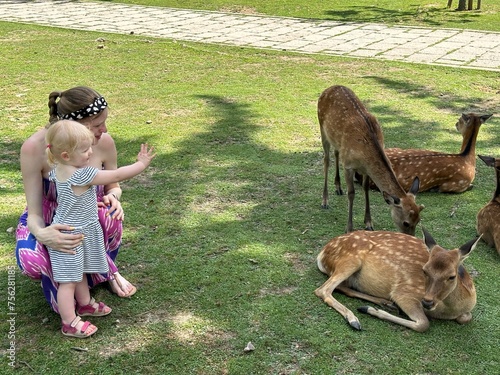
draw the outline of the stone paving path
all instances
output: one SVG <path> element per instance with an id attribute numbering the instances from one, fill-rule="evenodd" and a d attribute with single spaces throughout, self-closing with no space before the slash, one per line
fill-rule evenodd
<path id="1" fill-rule="evenodd" d="M 85 2 L 65 0 L 0 0 L 0 20 L 9 22 L 28 23 L 72 29 L 87 30 L 109 33 L 130 34 L 179 40 L 231 45 L 315 54 L 337 55 L 349 57 L 368 58 L 440 65 L 477 69 L 500 71 L 500 33 L 496 32 L 397 26 L 290 18 L 155 7 L 150 7 L 104 2 Z"/>

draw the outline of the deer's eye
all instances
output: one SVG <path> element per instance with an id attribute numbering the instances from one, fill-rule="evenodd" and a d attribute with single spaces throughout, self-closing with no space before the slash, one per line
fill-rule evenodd
<path id="1" fill-rule="evenodd" d="M 452 281 L 453 280 L 457 277 L 454 275 L 452 276 L 450 276 L 448 280 Z"/>
<path id="2" fill-rule="evenodd" d="M 409 222 L 405 221 L 404 220 L 403 225 L 404 227 L 408 228 L 410 226 Z"/>

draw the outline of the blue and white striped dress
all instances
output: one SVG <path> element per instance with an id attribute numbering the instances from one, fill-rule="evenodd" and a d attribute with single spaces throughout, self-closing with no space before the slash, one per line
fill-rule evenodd
<path id="1" fill-rule="evenodd" d="M 102 228 L 98 220 L 98 215 L 96 193 L 96 186 L 91 186 L 82 195 L 75 195 L 71 186 L 88 186 L 98 172 L 98 168 L 86 167 L 77 170 L 68 180 L 63 182 L 56 179 L 55 169 L 49 172 L 49 179 L 56 183 L 58 204 L 52 224 L 58 223 L 72 226 L 76 229 L 67 233 L 84 233 L 84 239 L 81 245 L 74 249 L 77 254 L 69 254 L 48 248 L 55 282 L 81 282 L 84 273 L 107 273 L 109 269 L 106 255 Z"/>

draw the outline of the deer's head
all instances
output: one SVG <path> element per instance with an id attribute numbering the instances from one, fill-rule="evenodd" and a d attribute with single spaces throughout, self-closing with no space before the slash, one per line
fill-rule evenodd
<path id="1" fill-rule="evenodd" d="M 424 308 L 432 311 L 456 289 L 459 282 L 462 282 L 465 274 L 465 270 L 462 264 L 463 260 L 467 258 L 478 242 L 480 238 L 474 239 L 461 246 L 460 248 L 452 250 L 446 250 L 437 244 L 429 233 L 423 228 L 424 236 L 424 241 L 430 253 L 429 260 L 423 267 L 423 272 L 425 276 L 425 294 L 421 302 Z"/>
<path id="2" fill-rule="evenodd" d="M 400 232 L 411 235 L 415 235 L 416 226 L 420 220 L 420 212 L 424 209 L 424 205 L 416 205 L 416 195 L 419 189 L 419 180 L 416 176 L 409 191 L 406 195 L 400 198 L 389 194 L 384 191 L 383 194 L 385 200 L 391 207 L 391 215 Z"/>
<path id="3" fill-rule="evenodd" d="M 479 126 L 484 123 L 492 116 L 491 114 L 485 115 L 480 116 L 473 113 L 463 113 L 455 125 L 457 130 L 463 135 L 465 135 L 466 131 L 475 125 L 479 125 Z M 476 122 L 475 119 L 479 119 Z"/>

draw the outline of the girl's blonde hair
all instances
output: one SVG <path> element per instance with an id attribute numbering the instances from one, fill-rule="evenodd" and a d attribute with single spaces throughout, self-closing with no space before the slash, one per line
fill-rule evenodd
<path id="1" fill-rule="evenodd" d="M 49 164 L 53 165 L 62 161 L 61 155 L 64 151 L 71 155 L 83 142 L 90 142 L 91 145 L 94 140 L 94 135 L 86 126 L 72 120 L 60 120 L 51 125 L 48 129 L 45 138 L 47 144 L 47 148 L 46 150 Z"/>

